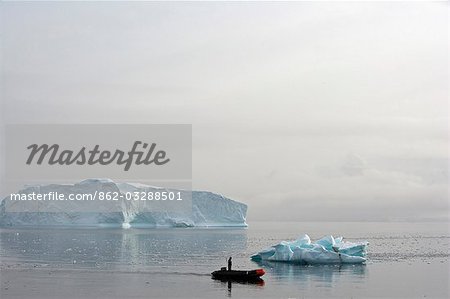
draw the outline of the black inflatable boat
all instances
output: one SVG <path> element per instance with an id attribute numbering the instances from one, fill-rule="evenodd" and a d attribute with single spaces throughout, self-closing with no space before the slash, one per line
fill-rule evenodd
<path id="1" fill-rule="evenodd" d="M 264 275 L 265 273 L 264 269 L 248 270 L 249 271 L 243 270 L 228 270 L 224 267 L 220 269 L 222 270 L 218 270 L 211 273 L 212 277 L 212 278 L 222 280 L 248 281 L 256 281 L 261 279 L 260 277 Z"/>

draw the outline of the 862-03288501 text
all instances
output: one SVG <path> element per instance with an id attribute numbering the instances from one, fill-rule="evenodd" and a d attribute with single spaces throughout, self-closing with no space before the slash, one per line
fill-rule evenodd
<path id="1" fill-rule="evenodd" d="M 155 191 L 147 192 L 143 191 L 135 192 L 123 192 L 125 193 L 114 191 L 110 192 L 98 191 L 91 193 L 74 193 L 66 194 L 54 191 L 44 193 L 39 193 L 35 192 L 27 193 L 10 193 L 10 201 L 68 201 L 66 200 L 75 201 L 91 201 L 95 200 L 106 201 L 115 201 L 122 200 L 135 201 L 139 200 L 144 201 L 179 201 L 183 200 L 181 191 Z"/>

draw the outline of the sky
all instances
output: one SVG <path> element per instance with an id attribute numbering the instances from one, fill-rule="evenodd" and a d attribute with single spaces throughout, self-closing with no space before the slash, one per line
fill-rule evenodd
<path id="1" fill-rule="evenodd" d="M 249 205 L 248 220 L 331 221 L 445 221 L 449 219 L 449 203 L 448 6 L 448 2 L 322 2 L 270 3 L 218 2 L 178 3 L 138 2 L 1 2 L 2 123 L 188 123 L 193 125 L 193 188 L 216 192 Z"/>

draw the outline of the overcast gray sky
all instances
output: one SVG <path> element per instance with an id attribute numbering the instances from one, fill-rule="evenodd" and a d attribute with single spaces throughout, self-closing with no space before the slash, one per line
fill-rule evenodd
<path id="1" fill-rule="evenodd" d="M 306 220 L 448 220 L 449 149 L 448 122 L 448 2 L 402 2 L 186 3 L 61 2 L 37 3 L 1 2 L 1 14 L 3 119 L 8 123 L 193 123 L 193 188 L 218 192 L 249 205 L 249 220 L 275 219 Z"/>

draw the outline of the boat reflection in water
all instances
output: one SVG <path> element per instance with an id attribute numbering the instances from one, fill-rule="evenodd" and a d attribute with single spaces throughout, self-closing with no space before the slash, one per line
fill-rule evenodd
<path id="1" fill-rule="evenodd" d="M 223 279 L 215 279 L 212 277 L 215 281 L 223 285 L 223 286 L 227 285 L 228 298 L 229 297 L 231 297 L 232 293 L 232 288 L 233 284 L 245 285 L 257 287 L 262 287 L 265 285 L 265 281 L 261 278 L 258 278 L 247 281 L 243 280 Z"/>

